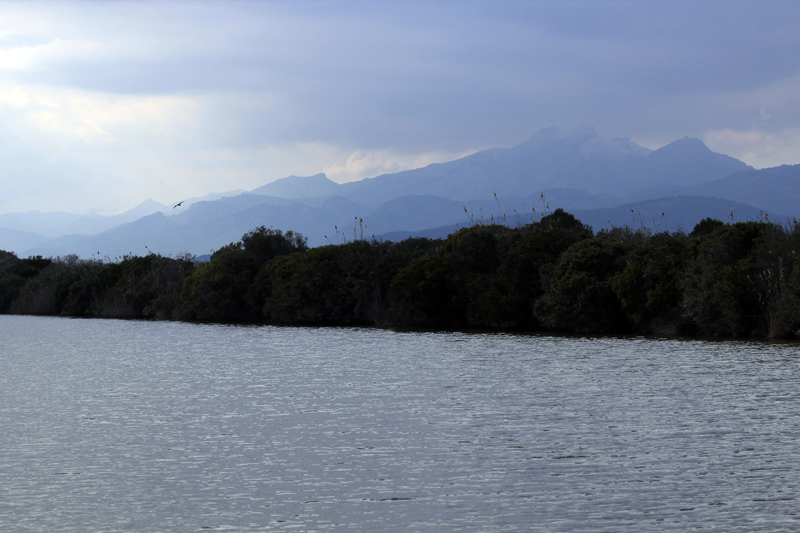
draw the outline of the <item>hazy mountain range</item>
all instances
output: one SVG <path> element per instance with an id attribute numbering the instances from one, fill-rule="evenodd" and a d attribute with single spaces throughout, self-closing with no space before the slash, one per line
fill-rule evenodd
<path id="1" fill-rule="evenodd" d="M 712 152 L 698 139 L 685 137 L 652 152 L 624 138 L 605 140 L 589 127 L 569 132 L 548 127 L 516 147 L 484 150 L 458 160 L 339 185 L 322 174 L 307 177 L 289 176 L 248 192 L 231 191 L 185 200 L 179 208 L 149 200 L 127 212 L 113 216 L 31 212 L 0 215 L 0 249 L 16 251 L 19 255 L 53 256 L 71 254 L 115 257 L 127 254 L 143 255 L 148 252 L 205 254 L 239 238 L 253 228 L 262 225 L 304 233 L 312 246 L 370 237 L 399 239 L 409 235 L 442 236 L 465 225 L 498 221 L 511 225 L 527 223 L 560 206 L 570 211 L 597 230 L 613 225 L 646 226 L 656 231 L 682 228 L 688 231 L 701 219 L 709 216 L 725 220 L 747 220 L 767 217 L 778 222 L 797 215 L 800 196 L 800 165 L 755 170 L 735 158 Z"/>

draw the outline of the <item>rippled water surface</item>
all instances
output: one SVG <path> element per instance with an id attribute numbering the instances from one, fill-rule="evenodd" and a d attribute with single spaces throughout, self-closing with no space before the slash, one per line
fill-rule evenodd
<path id="1" fill-rule="evenodd" d="M 0 530 L 5 531 L 565 531 L 800 531 L 800 450 L 799 345 L 787 343 L 682 341 L 635 338 L 588 338 L 456 333 L 404 333 L 369 329 L 245 327 L 175 323 L 0 316 Z"/>

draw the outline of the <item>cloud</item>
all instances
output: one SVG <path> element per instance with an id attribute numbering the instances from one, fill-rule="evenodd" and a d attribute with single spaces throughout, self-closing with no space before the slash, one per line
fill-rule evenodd
<path id="1" fill-rule="evenodd" d="M 341 183 L 359 180 L 384 174 L 393 173 L 423 167 L 431 164 L 455 160 L 475 152 L 476 150 L 465 151 L 456 153 L 439 151 L 419 154 L 406 154 L 400 155 L 387 150 L 373 152 L 356 151 L 350 154 L 344 164 L 336 162 L 323 168 L 323 172 L 332 180 Z"/>
<path id="2" fill-rule="evenodd" d="M 175 95 L 160 96 L 117 95 L 69 88 L 57 88 L 46 85 L 19 85 L 0 83 L 0 109 L 5 117 L 4 129 L 19 141 L 34 142 L 44 150 L 67 145 L 79 149 L 99 145 L 113 146 L 119 149 L 133 148 L 129 141 L 145 144 L 169 140 L 180 138 L 180 131 L 190 131 L 196 126 L 201 107 L 201 98 Z"/>
<path id="3" fill-rule="evenodd" d="M 716 121 L 718 126 L 708 128 L 703 132 L 702 136 L 707 145 L 714 150 L 740 159 L 757 168 L 762 168 L 787 164 L 800 164 L 800 101 L 796 98 L 800 91 L 800 75 L 795 75 L 752 90 L 727 92 L 708 99 L 706 107 L 719 115 L 725 109 L 730 117 L 728 122 Z"/>
<path id="4" fill-rule="evenodd" d="M 1 209 L 64 209 L 67 204 L 82 209 L 103 206 L 107 209 L 129 206 L 125 195 L 139 187 L 145 189 L 166 170 L 174 166 L 175 154 L 184 145 L 198 145 L 190 138 L 201 117 L 202 102 L 193 97 L 118 95 L 42 85 L 21 85 L 0 83 L 0 149 L 3 171 L 0 181 L 4 187 Z M 138 191 L 134 196 L 138 202 L 147 198 Z"/>
<path id="5" fill-rule="evenodd" d="M 348 181 L 456 158 L 476 148 L 516 145 L 544 126 L 591 124 L 608 137 L 623 136 L 654 148 L 686 135 L 703 136 L 715 150 L 733 150 L 751 164 L 797 162 L 790 145 L 800 122 L 797 93 L 800 88 L 800 5 L 789 2 L 695 2 L 298 2 L 68 2 L 4 3 L 0 27 L 0 160 L 3 165 L 1 211 L 43 205 L 64 209 L 91 204 L 124 208 L 150 197 L 166 202 L 206 192 L 255 187 L 287 175 L 325 172 L 338 181 Z"/>
<path id="6" fill-rule="evenodd" d="M 774 132 L 769 132 L 759 129 L 735 131 L 730 129 L 710 130 L 703 135 L 704 142 L 714 151 L 726 154 L 741 160 L 756 168 L 765 168 L 777 166 L 784 164 L 800 164 L 800 128 L 787 128 Z"/>
<path id="7" fill-rule="evenodd" d="M 395 156 L 387 152 L 377 153 L 364 153 L 360 151 L 356 151 L 348 157 L 345 164 L 333 163 L 332 165 L 324 167 L 323 172 L 331 179 L 340 183 L 359 180 L 368 177 L 405 170 L 409 168 L 407 164 L 401 161 Z"/>
<path id="8" fill-rule="evenodd" d="M 111 56 L 111 52 L 100 43 L 81 39 L 54 39 L 44 44 L 13 47 L 0 51 L 0 70 L 14 70 L 21 71 L 39 69 L 54 63 L 78 57 L 97 57 L 102 55 Z"/>
<path id="9" fill-rule="evenodd" d="M 11 56 L 38 53 L 36 67 L 17 73 L 23 80 L 115 94 L 249 94 L 253 109 L 241 135 L 271 143 L 326 142 L 371 151 L 390 148 L 463 150 L 464 146 L 511 144 L 550 124 L 590 123 L 626 136 L 637 132 L 620 131 L 619 122 L 635 123 L 642 114 L 662 109 L 666 102 L 765 86 L 798 71 L 800 60 L 793 51 L 800 42 L 794 30 L 798 9 L 744 2 L 729 10 L 714 2 L 580 3 L 580 10 L 571 4 L 508 2 L 361 3 L 351 4 L 243 2 L 89 3 L 44 4 L 57 14 L 29 31 L 32 39 L 43 42 L 8 52 Z M 700 132 L 710 126 L 696 121 L 691 111 L 672 108 L 670 114 L 682 122 L 678 136 Z M 258 98 L 266 93 L 281 102 L 281 113 L 264 113 L 258 109 Z M 18 7 L 18 19 L 31 20 L 33 13 Z"/>

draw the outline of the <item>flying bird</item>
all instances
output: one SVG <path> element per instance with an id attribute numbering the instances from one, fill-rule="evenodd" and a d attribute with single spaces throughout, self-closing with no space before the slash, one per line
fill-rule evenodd
<path id="1" fill-rule="evenodd" d="M 182 201 L 173 206 L 173 209 L 179 206 L 181 206 L 184 201 Z"/>

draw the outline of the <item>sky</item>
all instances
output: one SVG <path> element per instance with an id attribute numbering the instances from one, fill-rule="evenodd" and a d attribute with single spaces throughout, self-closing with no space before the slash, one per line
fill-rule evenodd
<path id="1" fill-rule="evenodd" d="M 34 210 L 114 214 L 150 198 L 166 204 L 214 192 L 255 188 L 282 177 L 324 172 L 334 181 L 345 182 L 455 159 L 482 149 L 515 146 L 544 127 L 593 125 L 602 137 L 626 137 L 651 149 L 685 136 L 700 137 L 712 150 L 734 156 L 757 168 L 800 162 L 800 1 L 585 1 L 571 2 L 367 1 L 333 2 L 138 1 L 0 2 L 0 213 Z"/>

